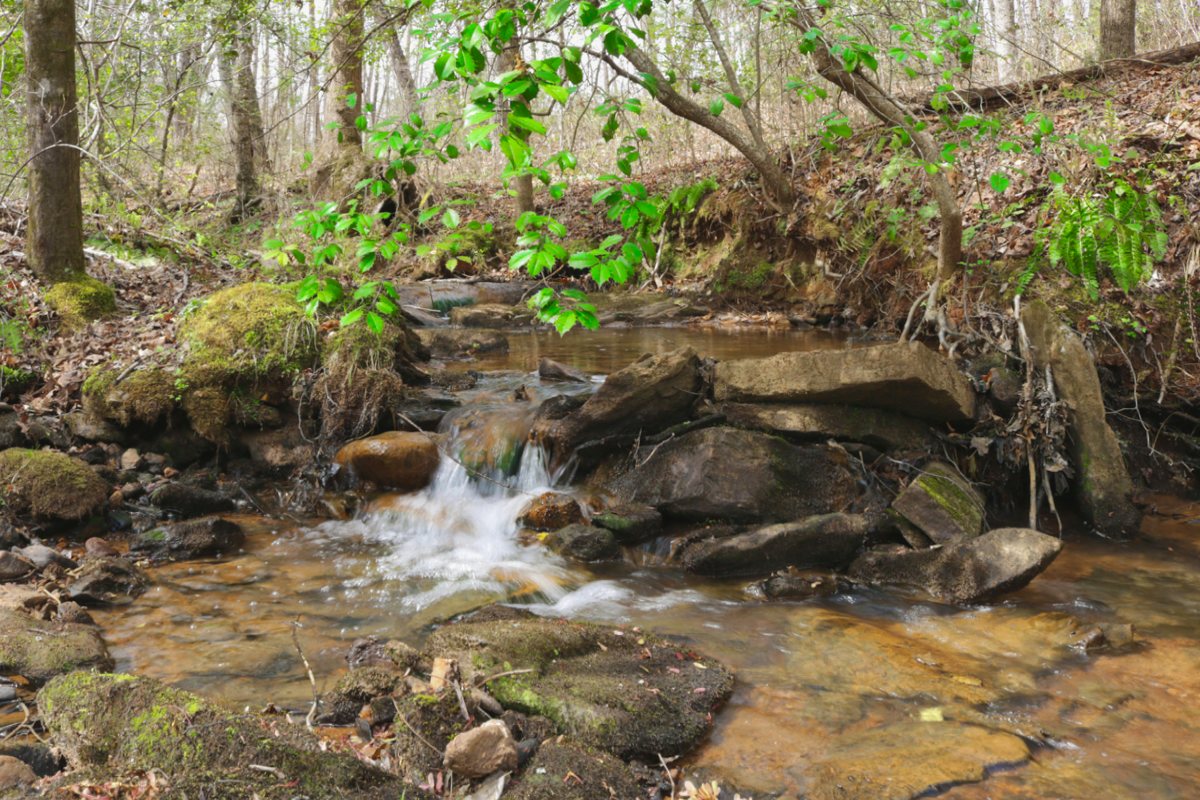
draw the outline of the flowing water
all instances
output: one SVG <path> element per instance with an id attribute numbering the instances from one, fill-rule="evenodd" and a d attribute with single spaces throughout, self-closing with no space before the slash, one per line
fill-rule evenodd
<path id="1" fill-rule="evenodd" d="M 1200 686 L 1200 505 L 1160 497 L 1138 543 L 1116 544 L 1070 534 L 1062 556 L 1030 586 L 994 606 L 960 609 L 872 591 L 796 603 L 763 603 L 746 597 L 743 583 L 700 580 L 665 564 L 652 549 L 631 552 L 623 563 L 590 568 L 566 562 L 539 545 L 520 541 L 515 518 L 530 497 L 556 484 L 535 448 L 524 448 L 508 487 L 470 477 L 461 466 L 445 458 L 433 484 L 419 494 L 376 496 L 354 520 L 303 523 L 242 517 L 249 536 L 243 555 L 156 568 L 156 585 L 135 603 L 98 615 L 119 668 L 148 675 L 240 705 L 305 707 L 312 693 L 295 646 L 298 641 L 324 689 L 345 669 L 344 655 L 353 639 L 371 634 L 417 642 L 438 621 L 494 600 L 522 604 L 540 613 L 638 625 L 683 638 L 735 669 L 738 685 L 707 743 L 689 760 L 689 770 L 740 788 L 744 795 L 802 797 L 811 779 L 811 765 L 879 730 L 911 738 L 912 720 L 978 723 L 1043 742 L 1028 765 L 995 773 L 979 784 L 949 787 L 943 796 L 969 798 L 1183 798 L 1200 796 L 1200 723 L 1194 719 Z M 510 399 L 517 385 L 539 398 L 563 388 L 543 385 L 529 372 L 544 355 L 594 373 L 610 372 L 640 355 L 688 344 L 713 357 L 745 356 L 839 344 L 821 335 L 661 330 L 603 331 L 592 339 L 518 338 L 508 358 L 470 366 L 511 370 L 481 380 L 465 409 L 446 420 L 452 444 L 495 460 L 503 455 L 486 436 L 527 426 L 532 403 Z M 1119 622 L 1134 623 L 1138 640 L 1132 647 L 1088 653 L 1083 646 L 1090 625 Z"/>

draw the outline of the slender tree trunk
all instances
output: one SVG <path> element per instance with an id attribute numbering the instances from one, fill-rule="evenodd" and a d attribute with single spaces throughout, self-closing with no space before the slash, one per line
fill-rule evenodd
<path id="1" fill-rule="evenodd" d="M 1136 0 L 1101 0 L 1100 13 L 1099 58 L 1103 60 L 1133 57 L 1136 53 Z"/>
<path id="2" fill-rule="evenodd" d="M 355 120 L 364 112 L 362 54 L 364 31 L 364 12 L 362 0 L 333 0 L 332 13 L 333 38 L 331 49 L 330 77 L 326 86 L 325 105 L 326 129 L 322 135 L 321 158 L 312 183 L 314 195 L 337 198 L 347 195 L 361 176 L 362 152 L 362 137 Z"/>
<path id="3" fill-rule="evenodd" d="M 1018 63 L 1017 29 L 1014 8 L 1014 0 L 994 0 L 995 16 L 995 22 L 998 39 L 998 77 L 1000 83 L 1007 83 L 1016 80 L 1019 74 Z"/>
<path id="4" fill-rule="evenodd" d="M 253 35 L 240 31 L 230 34 L 228 42 L 223 42 L 219 54 L 219 71 L 228 99 L 232 143 L 236 167 L 236 187 L 237 197 L 233 218 L 236 222 L 259 208 L 262 202 L 261 173 L 269 167 L 262 115 L 253 65 L 254 50 Z"/>
<path id="5" fill-rule="evenodd" d="M 517 215 L 534 211 L 534 191 L 532 175 L 522 174 L 514 178 L 513 187 L 516 194 L 516 209 Z M 498 55 L 496 62 L 496 72 L 500 74 L 519 68 L 521 64 L 518 36 Z M 501 114 L 500 124 L 502 129 L 507 129 L 508 119 L 507 112 Z M 517 97 L 509 98 L 509 102 L 515 104 L 526 104 L 525 98 Z"/>
<path id="6" fill-rule="evenodd" d="M 397 20 L 393 25 L 385 28 L 382 32 L 403 104 L 403 112 L 401 116 L 406 117 L 418 111 L 420 106 L 417 88 L 408 59 L 403 47 L 398 28 L 401 21 Z M 386 9 L 381 8 L 376 11 L 377 18 L 381 24 L 391 15 Z"/>
<path id="7" fill-rule="evenodd" d="M 28 87 L 27 114 L 31 160 L 28 166 L 29 216 L 27 236 L 27 256 L 31 267 L 42 280 L 52 283 L 78 278 L 85 273 L 83 248 L 79 137 L 75 64 L 76 21 L 74 0 L 28 0 L 25 6 L 26 78 Z"/>

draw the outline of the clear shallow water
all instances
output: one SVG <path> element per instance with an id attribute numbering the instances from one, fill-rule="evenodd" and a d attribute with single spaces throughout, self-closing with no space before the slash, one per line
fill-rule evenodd
<path id="1" fill-rule="evenodd" d="M 685 638 L 736 670 L 739 686 L 708 742 L 690 761 L 690 768 L 753 793 L 801 796 L 810 782 L 809 766 L 859 734 L 928 715 L 984 724 L 1057 744 L 1036 750 L 1034 762 L 975 785 L 950 788 L 945 796 L 970 798 L 1193 797 L 1200 793 L 1200 724 L 1193 719 L 1200 685 L 1200 506 L 1161 497 L 1137 544 L 1118 544 L 1071 536 L 1062 556 L 1029 587 L 995 606 L 962 610 L 866 590 L 823 601 L 765 604 L 747 599 L 741 583 L 696 580 L 640 552 L 627 562 L 589 570 L 518 539 L 515 518 L 528 499 L 555 482 L 528 448 L 511 490 L 469 478 L 461 468 L 445 460 L 433 487 L 414 495 L 376 497 L 359 519 L 301 525 L 254 518 L 241 519 L 250 534 L 245 553 L 233 558 L 166 566 L 155 570 L 156 587 L 132 605 L 99 615 L 119 668 L 153 676 L 239 705 L 304 707 L 312 693 L 291 639 L 293 623 L 321 684 L 331 686 L 345 666 L 344 655 L 353 639 L 370 634 L 419 642 L 432 623 L 490 601 L 522 603 L 541 613 L 632 624 Z M 1132 621 L 1139 631 L 1140 645 L 1119 653 L 1086 653 L 1075 645 L 1088 624 Z M 539 389 L 536 378 L 518 373 L 482 382 L 476 394 L 487 415 L 521 416 L 523 406 L 504 399 L 515 384 Z M 620 367 L 639 346 L 613 336 L 608 362 Z M 744 333 L 749 351 L 760 355 L 778 340 Z M 513 350 L 520 370 L 536 364 L 533 345 Z M 663 347 L 683 331 L 653 332 Z"/>

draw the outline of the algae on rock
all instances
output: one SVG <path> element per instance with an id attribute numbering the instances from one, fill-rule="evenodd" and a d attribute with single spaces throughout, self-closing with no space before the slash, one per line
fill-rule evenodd
<path id="1" fill-rule="evenodd" d="M 176 388 L 174 375 L 164 367 L 154 366 L 127 371 L 110 366 L 99 366 L 90 372 L 82 387 L 83 408 L 95 419 L 113 422 L 124 428 L 137 424 L 152 426 L 169 416 L 175 405 Z"/>

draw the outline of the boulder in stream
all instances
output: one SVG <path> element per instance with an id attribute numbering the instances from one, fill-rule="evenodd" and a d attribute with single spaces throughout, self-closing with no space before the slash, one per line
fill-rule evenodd
<path id="1" fill-rule="evenodd" d="M 590 382 L 590 378 L 585 374 L 566 365 L 548 358 L 543 357 L 539 362 L 538 369 L 538 377 L 544 380 L 584 383 Z"/>
<path id="2" fill-rule="evenodd" d="M 850 567 L 849 576 L 853 581 L 871 585 L 900 586 L 919 590 L 945 602 L 966 604 L 979 603 L 1025 586 L 1051 563 L 1061 550 L 1062 542 L 1058 538 L 1024 528 L 1000 528 L 978 537 L 931 549 L 897 551 L 890 549 L 872 550 L 858 557 Z"/>
<path id="3" fill-rule="evenodd" d="M 627 545 L 638 544 L 659 535 L 662 530 L 662 515 L 652 506 L 646 504 L 618 503 L 592 517 L 592 524 L 612 532 L 619 543 Z"/>
<path id="4" fill-rule="evenodd" d="M 435 657 L 454 658 L 462 670 L 464 683 L 489 678 L 485 689 L 505 708 L 550 719 L 559 733 L 622 758 L 668 756 L 684 753 L 696 745 L 710 729 L 712 711 L 729 696 L 734 678 L 721 664 L 699 656 L 688 648 L 646 633 L 612 626 L 543 618 L 505 607 L 491 607 L 433 632 L 423 649 L 428 662 Z M 457 717 L 457 701 L 449 704 Z"/>
<path id="5" fill-rule="evenodd" d="M 620 548 L 615 537 L 611 531 L 583 523 L 568 525 L 546 535 L 546 542 L 556 552 L 578 561 L 591 562 L 603 561 L 616 559 L 620 554 Z"/>
<path id="6" fill-rule="evenodd" d="M 54 743 L 65 753 L 71 766 L 99 775 L 120 775 L 131 769 L 160 772 L 176 795 L 199 796 L 224 784 L 237 789 L 205 796 L 287 798 L 298 796 L 390 800 L 406 792 L 409 799 L 426 796 L 412 786 L 405 786 L 398 778 L 348 755 L 323 751 L 314 735 L 283 718 L 231 712 L 196 695 L 148 679 L 129 675 L 75 673 L 54 679 L 39 692 L 37 704 Z"/>
<path id="7" fill-rule="evenodd" d="M 131 542 L 130 548 L 131 552 L 148 555 L 154 558 L 188 559 L 219 555 L 234 552 L 240 548 L 246 539 L 241 526 L 234 522 L 215 516 L 210 516 L 171 524 L 142 533 Z"/>
<path id="8" fill-rule="evenodd" d="M 562 416 L 544 414 L 534 425 L 534 436 L 549 448 L 556 464 L 564 463 L 582 444 L 606 442 L 606 449 L 631 442 L 639 435 L 649 435 L 686 420 L 700 395 L 703 381 L 699 356 L 689 347 L 660 355 L 647 354 L 628 366 L 608 376 L 603 385 L 581 407 Z"/>
<path id="9" fill-rule="evenodd" d="M 62 622 L 44 622 L 15 609 L 0 608 L 0 674 L 14 674 L 22 676 L 35 686 L 40 685 L 54 677 L 77 670 L 112 670 L 113 662 L 97 629 L 92 626 Z"/>
<path id="10" fill-rule="evenodd" d="M 104 604 L 123 604 L 144 593 L 150 584 L 148 576 L 130 560 L 113 555 L 87 558 L 66 591 L 70 598 L 85 605 Z"/>
<path id="11" fill-rule="evenodd" d="M 506 353 L 509 349 L 509 341 L 506 335 L 499 331 L 492 330 L 437 328 L 416 329 L 417 335 L 424 346 L 428 348 L 434 358 L 453 358 L 488 353 Z"/>
<path id="12" fill-rule="evenodd" d="M 235 511 L 238 505 L 232 497 L 221 492 L 178 481 L 172 481 L 153 491 L 149 497 L 150 503 L 158 508 L 185 519 L 200 516 Z"/>
<path id="13" fill-rule="evenodd" d="M 430 436 L 422 433 L 403 431 L 393 431 L 347 443 L 336 453 L 335 460 L 338 465 L 349 470 L 360 479 L 371 481 L 379 485 L 404 491 L 414 491 L 425 487 L 432 479 L 438 467 L 440 455 L 437 446 Z"/>
<path id="14" fill-rule="evenodd" d="M 511 800 L 610 800 L 614 798 L 641 798 L 647 795 L 629 766 L 617 758 L 564 737 L 556 737 L 543 743 L 504 797 Z"/>
<path id="15" fill-rule="evenodd" d="M 767 526 L 734 535 L 699 539 L 686 543 L 680 554 L 680 560 L 687 571 L 712 576 L 748 576 L 765 575 L 785 567 L 843 569 L 850 564 L 863 546 L 872 527 L 868 517 L 858 514 L 833 513 L 813 516 L 795 521 Z"/>
<path id="16" fill-rule="evenodd" d="M 463 328 L 501 329 L 528 325 L 533 321 L 534 312 L 524 305 L 507 305 L 496 303 L 483 303 L 455 307 L 450 309 L 449 316 L 452 325 Z"/>
<path id="17" fill-rule="evenodd" d="M 578 502 L 570 496 L 554 492 L 547 492 L 536 497 L 527 505 L 518 518 L 518 524 L 537 531 L 555 531 L 584 520 L 583 512 Z"/>
<path id="18" fill-rule="evenodd" d="M 825 403 L 889 409 L 932 422 L 961 422 L 970 420 L 974 415 L 975 394 L 968 380 L 949 359 L 918 343 L 900 343 L 870 347 L 783 353 L 765 358 L 724 361 L 717 364 L 714 388 L 715 399 L 719 402 Z"/>
<path id="19" fill-rule="evenodd" d="M 24 579 L 33 573 L 37 568 L 33 562 L 21 554 L 3 549 L 0 553 L 0 583 Z"/>
<path id="20" fill-rule="evenodd" d="M 1050 367 L 1059 396 L 1069 405 L 1071 458 L 1075 473 L 1073 483 L 1078 503 L 1089 524 L 1104 536 L 1123 539 L 1137 535 L 1142 516 L 1131 500 L 1134 488 L 1116 435 L 1107 422 L 1106 410 L 1094 359 L 1077 333 L 1063 325 L 1044 302 L 1032 302 L 1022 309 L 1021 320 L 1029 338 L 1035 368 Z"/>
<path id="21" fill-rule="evenodd" d="M 655 507 L 665 516 L 698 521 L 718 519 L 742 522 L 794 520 L 813 515 L 849 510 L 863 496 L 853 464 L 844 451 L 823 445 L 797 446 L 763 433 L 714 426 L 690 432 L 656 446 L 639 465 L 612 481 L 609 487 L 618 497 Z"/>

